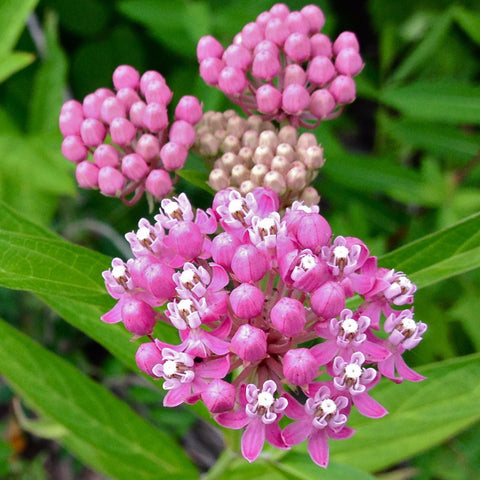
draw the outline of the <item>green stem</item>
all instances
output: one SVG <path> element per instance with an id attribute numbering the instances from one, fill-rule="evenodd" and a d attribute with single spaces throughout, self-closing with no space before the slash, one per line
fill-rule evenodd
<path id="1" fill-rule="evenodd" d="M 232 451 L 227 447 L 221 454 L 214 466 L 207 472 L 202 476 L 202 480 L 216 480 L 222 477 L 222 475 L 226 472 L 230 465 L 232 460 L 238 456 Z"/>

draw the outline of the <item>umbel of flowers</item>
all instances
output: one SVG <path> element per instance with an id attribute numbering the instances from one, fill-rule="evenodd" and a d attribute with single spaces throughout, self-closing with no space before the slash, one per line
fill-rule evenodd
<path id="1" fill-rule="evenodd" d="M 376 259 L 359 238 L 333 236 L 331 228 L 317 207 L 297 202 L 281 214 L 277 195 L 270 189 L 260 187 L 245 195 L 231 189 L 223 190 L 216 194 L 211 209 L 194 211 L 185 194 L 163 200 L 154 224 L 141 218 L 138 230 L 126 235 L 134 256 L 125 262 L 116 257 L 104 275 L 107 290 L 117 301 L 116 306 L 101 318 L 108 323 L 122 322 L 131 333 L 146 340 L 137 348 L 136 361 L 140 369 L 152 377 L 163 380 L 166 408 L 203 401 L 217 422 L 224 427 L 244 430 L 241 443 L 242 455 L 251 462 L 259 456 L 265 441 L 281 450 L 306 441 L 313 461 L 324 468 L 328 462 L 328 439 L 348 439 L 355 431 L 347 425 L 352 407 L 369 418 L 383 417 L 388 411 L 369 394 L 383 376 L 395 382 L 404 380 L 419 381 L 423 378 L 407 366 L 401 356 L 420 342 L 427 327 L 424 323 L 415 321 L 413 308 L 400 308 L 412 303 L 416 288 L 403 272 L 378 267 Z M 178 331 L 178 342 L 171 344 L 156 336 L 155 325 L 163 322 Z M 356 295 L 362 299 L 357 310 L 347 308 L 347 299 Z"/>
<path id="2" fill-rule="evenodd" d="M 172 93 L 161 74 L 155 71 L 147 71 L 142 76 L 132 67 L 123 64 L 113 72 L 114 91 L 106 88 L 100 88 L 85 97 L 82 103 L 70 99 L 62 107 L 59 119 L 60 129 L 63 135 L 62 152 L 67 159 L 77 164 L 76 175 L 79 186 L 88 189 L 99 189 L 103 195 L 120 197 L 128 206 L 136 203 L 145 191 L 156 200 L 162 198 L 172 191 L 173 185 L 170 173 L 183 168 L 188 152 L 195 140 L 194 126 L 202 117 L 202 107 L 198 99 L 192 96 L 183 96 L 175 108 L 175 121 L 169 126 L 167 107 L 171 101 Z"/>

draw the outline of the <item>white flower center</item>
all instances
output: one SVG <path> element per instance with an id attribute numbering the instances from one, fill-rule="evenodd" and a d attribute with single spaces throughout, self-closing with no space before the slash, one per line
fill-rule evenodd
<path id="1" fill-rule="evenodd" d="M 349 249 L 347 247 L 343 246 L 336 246 L 335 248 L 334 246 L 333 252 L 334 256 L 338 259 L 347 259 L 349 253 Z"/>
<path id="2" fill-rule="evenodd" d="M 355 364 L 348 364 L 345 368 L 345 373 L 347 377 L 352 379 L 354 380 L 358 379 L 361 375 L 362 373 L 362 369 L 359 365 Z"/>
<path id="3" fill-rule="evenodd" d="M 272 394 L 268 392 L 260 392 L 258 395 L 258 405 L 261 407 L 269 408 L 273 405 L 274 401 L 274 398 Z"/>
<path id="4" fill-rule="evenodd" d="M 117 280 L 125 276 L 126 272 L 126 268 L 125 265 L 117 265 L 112 268 L 112 276 Z"/>
<path id="5" fill-rule="evenodd" d="M 171 217 L 174 212 L 180 209 L 179 205 L 177 202 L 171 201 L 162 206 L 162 207 L 166 214 L 170 216 Z"/>
<path id="6" fill-rule="evenodd" d="M 303 256 L 300 263 L 301 268 L 305 270 L 306 271 L 308 271 L 315 267 L 316 263 L 316 258 L 312 255 L 308 254 L 308 255 Z"/>
<path id="7" fill-rule="evenodd" d="M 396 279 L 396 283 L 403 289 L 408 290 L 410 289 L 412 284 L 410 280 L 405 276 L 401 276 Z"/>
<path id="8" fill-rule="evenodd" d="M 328 415 L 336 413 L 337 407 L 335 403 L 332 399 L 326 399 L 321 402 L 320 407 L 325 414 Z"/>
<path id="9" fill-rule="evenodd" d="M 151 240 L 150 234 L 150 230 L 146 227 L 140 227 L 138 230 L 136 235 L 139 241 Z"/>
<path id="10" fill-rule="evenodd" d="M 413 319 L 409 318 L 406 318 L 402 320 L 402 326 L 404 330 L 413 331 L 417 330 L 416 329 L 416 323 Z"/>
<path id="11" fill-rule="evenodd" d="M 229 211 L 232 215 L 236 213 L 239 213 L 243 211 L 243 200 L 241 199 L 235 199 L 231 201 L 230 202 L 228 206 Z"/>
<path id="12" fill-rule="evenodd" d="M 181 312 L 191 313 L 194 309 L 194 305 L 192 301 L 188 299 L 183 299 L 178 302 L 178 310 Z"/>
<path id="13" fill-rule="evenodd" d="M 358 331 L 358 324 L 354 319 L 348 318 L 341 323 L 342 328 L 346 334 L 350 334 L 355 333 Z"/>
<path id="14" fill-rule="evenodd" d="M 165 376 L 170 377 L 176 373 L 177 371 L 177 362 L 172 360 L 168 360 L 164 362 L 163 367 L 163 371 L 165 375 Z"/>
<path id="15" fill-rule="evenodd" d="M 183 270 L 180 276 L 180 282 L 184 285 L 196 283 L 194 282 L 195 278 L 195 272 L 192 270 Z"/>

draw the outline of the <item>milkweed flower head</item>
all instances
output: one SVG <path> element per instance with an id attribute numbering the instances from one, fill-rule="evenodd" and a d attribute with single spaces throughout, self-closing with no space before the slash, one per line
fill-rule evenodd
<path id="1" fill-rule="evenodd" d="M 175 109 L 174 122 L 170 124 L 167 109 L 173 94 L 162 75 L 155 71 L 148 71 L 141 75 L 132 66 L 120 65 L 113 73 L 114 89 L 100 88 L 85 97 L 83 101 L 69 100 L 62 107 L 59 119 L 60 130 L 63 135 L 62 152 L 65 157 L 76 164 L 76 176 L 79 186 L 88 189 L 98 189 L 103 195 L 119 197 L 128 205 L 135 204 L 146 191 L 151 199 L 160 200 L 173 190 L 172 175 L 184 165 L 190 148 L 195 140 L 194 126 L 202 117 L 202 106 L 195 96 L 182 96 Z"/>
<path id="2" fill-rule="evenodd" d="M 296 200 L 302 200 L 307 206 L 319 203 L 320 197 L 311 184 L 325 162 L 322 149 L 312 132 L 299 134 L 295 127 L 287 125 L 277 129 L 272 122 L 263 120 L 261 116 L 255 115 L 244 118 L 231 110 L 222 113 L 210 111 L 205 113 L 196 127 L 196 139 L 193 150 L 203 157 L 210 169 L 208 184 L 216 191 L 229 187 L 236 189 L 244 195 L 261 186 L 271 188 L 279 196 L 281 208 L 289 206 Z"/>
<path id="3" fill-rule="evenodd" d="M 243 456 L 250 462 L 259 457 L 265 442 L 282 450 L 305 441 L 313 461 L 324 467 L 328 464 L 329 439 L 343 439 L 354 435 L 354 430 L 347 425 L 351 409 L 371 418 L 383 417 L 388 411 L 369 394 L 383 376 L 397 382 L 424 378 L 407 366 L 401 355 L 420 342 L 427 325 L 414 319 L 413 308 L 401 309 L 413 300 L 414 286 L 403 273 L 377 267 L 377 260 L 359 238 L 334 236 L 328 222 L 319 212 L 319 208 L 297 201 L 284 211 L 276 192 L 264 187 L 257 187 L 245 195 L 231 188 L 216 193 L 211 209 L 195 211 L 185 194 L 163 201 L 153 224 L 146 219 L 140 220 L 138 230 L 126 234 L 134 255 L 126 261 L 116 258 L 103 274 L 107 290 L 118 303 L 101 318 L 108 323 L 121 323 L 137 338 L 143 338 L 136 355 L 137 365 L 143 372 L 163 382 L 165 407 L 203 402 L 217 422 L 227 428 L 243 430 L 241 446 Z M 177 333 L 178 342 L 168 343 L 158 334 L 157 324 L 167 325 Z M 356 310 L 346 308 L 346 299 L 357 295 L 363 300 Z"/>
<path id="4" fill-rule="evenodd" d="M 353 77 L 360 73 L 364 65 L 359 52 L 359 44 L 354 32 L 343 32 L 333 41 L 321 31 L 326 20 L 321 9 L 315 5 L 307 5 L 299 11 L 290 11 L 286 5 L 279 3 L 259 15 L 254 22 L 249 23 L 235 36 L 232 44 L 225 48 L 212 36 L 202 37 L 196 46 L 201 76 L 207 84 L 218 88 L 249 115 L 256 113 L 269 120 L 288 121 L 291 125 L 315 128 L 323 120 L 334 118 L 342 111 L 344 106 L 355 99 L 356 89 Z"/>

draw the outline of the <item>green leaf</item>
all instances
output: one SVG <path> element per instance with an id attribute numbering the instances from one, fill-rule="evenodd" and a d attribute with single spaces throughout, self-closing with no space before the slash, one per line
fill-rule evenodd
<path id="1" fill-rule="evenodd" d="M 471 39 L 475 42 L 480 45 L 480 16 L 476 11 L 468 10 L 462 6 L 458 5 L 453 8 L 453 15 L 455 20 L 458 24 Z"/>
<path id="2" fill-rule="evenodd" d="M 185 479 L 196 478 L 194 467 L 183 452 L 172 439 L 137 416 L 126 404 L 115 397 L 103 387 L 91 380 L 67 362 L 37 344 L 4 322 L 0 320 L 0 370 L 14 390 L 26 399 L 39 413 L 47 416 L 70 432 L 61 436 L 60 441 L 68 447 L 82 460 L 107 475 L 120 480 L 140 479 L 145 480 L 181 478 Z"/>
<path id="3" fill-rule="evenodd" d="M 5 54 L 0 57 L 0 83 L 18 71 L 24 68 L 30 64 L 35 60 L 35 56 L 33 54 L 25 52 L 14 52 Z"/>
<path id="4" fill-rule="evenodd" d="M 0 43 L 0 57 L 14 47 L 24 27 L 27 16 L 33 11 L 39 0 L 3 0 L 0 4 L 0 32 L 2 32 L 2 40 Z"/>
<path id="5" fill-rule="evenodd" d="M 349 424 L 358 430 L 351 439 L 336 442 L 330 441 L 331 456 L 333 460 L 367 471 L 378 471 L 386 468 L 440 443 L 480 419 L 480 385 L 476 380 L 480 366 L 480 354 L 441 362 L 419 369 L 420 373 L 428 377 L 422 384 L 407 382 L 400 385 L 383 382 L 372 392 L 372 396 L 389 410 L 390 414 L 380 419 L 374 420 L 355 414 Z"/>
<path id="6" fill-rule="evenodd" d="M 212 195 L 216 192 L 206 183 L 208 180 L 208 175 L 207 173 L 191 170 L 180 170 L 176 172 L 178 176 L 184 179 L 190 183 Z"/>
<path id="7" fill-rule="evenodd" d="M 403 114 L 416 120 L 422 120 L 434 122 L 443 122 L 451 124 L 467 124 L 480 125 L 480 87 L 460 82 L 452 83 L 424 81 L 418 81 L 407 86 L 401 87 L 387 87 L 383 89 L 379 97 L 381 102 L 397 109 Z"/>
<path id="8" fill-rule="evenodd" d="M 442 280 L 471 270 L 480 266 L 480 212 L 440 231 L 426 236 L 379 258 L 379 264 L 388 268 L 394 268 L 398 271 L 403 271 L 421 288 Z"/>

